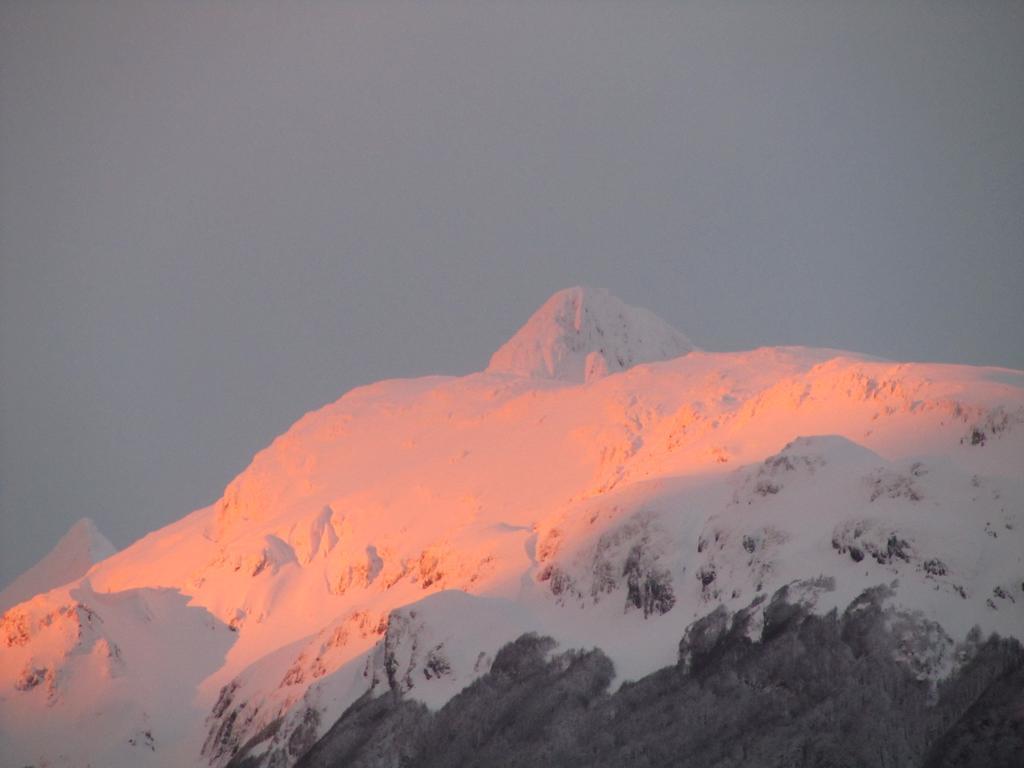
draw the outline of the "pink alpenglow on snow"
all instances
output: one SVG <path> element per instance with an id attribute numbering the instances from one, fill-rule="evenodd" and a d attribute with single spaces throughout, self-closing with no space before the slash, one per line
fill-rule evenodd
<path id="1" fill-rule="evenodd" d="M 292 766 L 298 758 L 294 745 L 318 738 L 361 696 L 389 691 L 436 709 L 487 671 L 500 648 L 528 630 L 551 636 L 563 649 L 600 647 L 614 663 L 617 684 L 676 663 L 680 639 L 693 622 L 718 609 L 735 612 L 787 585 L 816 581 L 799 599 L 819 613 L 844 608 L 867 587 L 886 585 L 893 605 L 907 607 L 958 639 L 975 626 L 1010 637 L 1024 637 L 1024 372 L 989 367 L 895 363 L 837 350 L 783 347 L 728 353 L 702 352 L 670 325 L 597 289 L 574 288 L 555 294 L 494 356 L 485 372 L 382 382 L 359 388 L 302 418 L 255 457 L 216 501 L 93 565 L 83 557 L 72 573 L 40 579 L 0 620 L 0 752 L 11 765 L 224 766 L 243 750 L 266 765 Z M 942 649 L 926 673 L 937 681 L 956 667 L 956 656 Z"/>
<path id="2" fill-rule="evenodd" d="M 46 556 L 16 579 L 0 593 L 0 612 L 33 596 L 63 585 L 82 576 L 96 563 L 112 555 L 116 550 L 90 518 L 82 518 L 71 527 Z"/>

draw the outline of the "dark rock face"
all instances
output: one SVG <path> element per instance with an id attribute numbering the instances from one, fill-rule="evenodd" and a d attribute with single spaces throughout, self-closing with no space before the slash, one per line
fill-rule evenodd
<path id="1" fill-rule="evenodd" d="M 358 701 L 297 764 L 303 767 L 581 766 L 682 766 L 728 768 L 776 766 L 873 768 L 887 766 L 1018 768 L 1024 763 L 1024 650 L 1017 641 L 973 635 L 957 647 L 934 625 L 884 607 L 884 587 L 863 593 L 842 615 L 815 616 L 781 590 L 767 603 L 759 639 L 751 627 L 757 604 L 730 617 L 720 608 L 691 626 L 680 644 L 680 663 L 608 693 L 613 665 L 599 650 L 555 653 L 552 640 L 526 634 L 500 651 L 489 671 L 435 713 L 394 693 Z M 932 679 L 937 663 L 957 657 L 957 672 L 936 686 Z"/>
<path id="2" fill-rule="evenodd" d="M 627 579 L 627 605 L 642 610 L 645 618 L 653 614 L 664 614 L 671 610 L 675 603 L 675 598 L 670 571 L 659 569 L 645 562 L 645 554 L 642 546 L 638 545 L 632 548 L 623 569 L 623 574 Z"/>

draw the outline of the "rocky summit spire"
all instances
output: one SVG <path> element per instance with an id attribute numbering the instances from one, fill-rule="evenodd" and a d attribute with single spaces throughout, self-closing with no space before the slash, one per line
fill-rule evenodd
<path id="1" fill-rule="evenodd" d="M 683 334 L 646 309 L 629 306 L 602 289 L 577 286 L 557 292 L 540 307 L 513 337 L 493 354 L 487 372 L 505 373 L 538 378 L 550 378 L 583 383 L 644 363 L 675 358 L 696 349 L 695 345 Z"/>

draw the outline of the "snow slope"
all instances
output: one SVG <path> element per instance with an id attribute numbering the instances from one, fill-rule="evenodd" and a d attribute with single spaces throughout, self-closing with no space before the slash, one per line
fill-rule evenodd
<path id="1" fill-rule="evenodd" d="M 0 612 L 33 596 L 65 584 L 82 576 L 96 563 L 115 553 L 115 548 L 98 529 L 90 518 L 82 518 L 71 527 L 48 554 L 33 566 L 19 576 L 0 593 Z"/>
<path id="2" fill-rule="evenodd" d="M 916 610 L 944 629 L 926 655 L 906 661 L 932 680 L 955 666 L 949 638 L 961 638 L 973 626 L 1020 638 L 1024 631 L 1024 372 L 995 368 L 887 362 L 835 350 L 781 347 L 734 353 L 702 353 L 661 321 L 593 289 L 571 289 L 553 296 L 480 374 L 378 382 L 305 416 L 259 454 L 214 503 L 110 556 L 82 578 L 12 608 L 0 622 L 0 752 L 22 763 L 129 765 L 225 764 L 241 752 L 274 765 L 291 765 L 360 695 L 392 689 L 436 708 L 485 671 L 500 647 L 528 629 L 551 635 L 564 647 L 600 647 L 612 659 L 620 682 L 674 663 L 680 638 L 691 623 L 722 605 L 734 611 L 788 583 L 816 611 L 845 606 L 867 586 L 891 584 L 894 603 Z"/>

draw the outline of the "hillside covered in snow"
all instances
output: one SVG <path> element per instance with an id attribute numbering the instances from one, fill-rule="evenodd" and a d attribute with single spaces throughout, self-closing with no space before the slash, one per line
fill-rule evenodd
<path id="1" fill-rule="evenodd" d="M 33 596 L 65 584 L 82 576 L 96 563 L 115 553 L 116 549 L 89 518 L 82 518 L 72 526 L 47 555 L 0 592 L 0 612 Z"/>
<path id="2" fill-rule="evenodd" d="M 593 288 L 572 288 L 551 297 L 479 374 L 378 382 L 306 415 L 255 457 L 218 500 L 118 552 L 86 547 L 106 558 L 95 565 L 69 553 L 74 569 L 60 575 L 50 562 L 3 593 L 15 596 L 0 622 L 0 752 L 6 765 L 127 766 L 458 765 L 502 754 L 509 764 L 675 764 L 688 753 L 697 765 L 813 764 L 850 747 L 813 741 L 831 728 L 864 745 L 850 718 L 874 700 L 879 721 L 904 723 L 849 765 L 937 764 L 956 747 L 993 761 L 1017 727 L 1024 615 L 1024 372 L 998 368 L 884 361 L 840 350 L 785 347 L 730 353 L 705 352 L 659 318 Z M 971 740 L 978 706 L 1004 726 L 988 752 Z M 804 663 L 834 678 L 828 687 L 794 682 Z"/>

